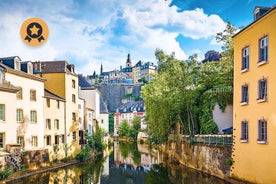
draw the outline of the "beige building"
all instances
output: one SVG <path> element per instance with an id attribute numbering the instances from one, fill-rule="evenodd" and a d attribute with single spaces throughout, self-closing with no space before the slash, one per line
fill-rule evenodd
<path id="1" fill-rule="evenodd" d="M 43 98 L 44 106 L 44 147 L 48 149 L 49 151 L 49 156 L 50 160 L 59 159 L 64 158 L 65 154 L 64 148 L 65 140 L 65 125 L 64 121 L 65 113 L 65 103 L 66 103 L 64 99 L 56 95 L 50 91 L 45 89 L 44 94 L 44 100 Z"/>
<path id="2" fill-rule="evenodd" d="M 16 57 L 0 58 L 1 63 L 2 61 L 1 67 L 5 69 L 5 77 L 6 81 L 14 86 L 19 89 L 16 95 L 16 102 L 14 108 L 15 113 L 16 111 L 16 117 L 15 121 L 16 126 L 14 126 L 12 131 L 16 130 L 16 139 L 18 143 L 22 145 L 25 150 L 30 150 L 43 148 L 44 144 L 43 131 L 44 120 L 43 113 L 43 105 L 44 87 L 44 83 L 45 79 L 42 78 L 33 74 L 33 68 L 31 62 L 21 62 L 20 57 L 14 56 Z"/>
<path id="3" fill-rule="evenodd" d="M 79 139 L 79 129 L 78 100 L 79 96 L 78 91 L 78 78 L 75 72 L 75 68 L 73 64 L 70 64 L 66 61 L 46 61 L 40 62 L 41 61 L 33 63 L 34 71 L 37 75 L 46 79 L 45 84 L 45 88 L 53 93 L 66 100 L 65 107 L 65 143 L 68 147 L 68 154 L 73 156 L 77 154 L 80 150 Z"/>

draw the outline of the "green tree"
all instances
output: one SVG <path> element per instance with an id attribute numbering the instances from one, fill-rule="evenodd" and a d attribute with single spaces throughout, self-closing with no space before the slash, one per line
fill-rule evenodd
<path id="1" fill-rule="evenodd" d="M 94 133 L 91 135 L 86 135 L 86 137 L 88 141 L 88 147 L 92 149 L 94 149 L 98 151 L 102 151 L 106 146 L 104 143 L 103 139 L 104 135 L 104 131 L 105 132 L 103 128 L 98 128 L 95 133 Z"/>
<path id="2" fill-rule="evenodd" d="M 127 121 L 125 120 L 123 120 L 121 124 L 118 129 L 119 129 L 119 137 L 128 136 L 129 134 L 130 127 Z"/>
<path id="3" fill-rule="evenodd" d="M 114 131 L 114 115 L 115 114 L 111 113 L 109 115 L 109 132 L 113 133 Z"/>

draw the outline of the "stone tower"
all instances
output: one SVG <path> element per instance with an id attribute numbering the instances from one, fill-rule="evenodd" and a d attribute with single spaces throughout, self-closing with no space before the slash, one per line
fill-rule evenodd
<path id="1" fill-rule="evenodd" d="M 130 54 L 128 54 L 126 63 L 126 67 L 132 67 L 132 63 L 130 58 Z"/>

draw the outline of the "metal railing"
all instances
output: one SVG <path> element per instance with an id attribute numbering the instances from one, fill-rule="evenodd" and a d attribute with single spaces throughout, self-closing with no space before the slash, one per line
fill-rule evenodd
<path id="1" fill-rule="evenodd" d="M 195 135 L 194 140 L 195 143 L 207 144 L 210 145 L 232 145 L 233 141 L 233 135 L 229 134 L 212 134 L 204 135 L 198 134 L 200 135 Z M 191 140 L 189 137 L 189 135 L 173 134 L 170 134 L 169 136 L 169 140 L 178 141 L 191 142 Z"/>

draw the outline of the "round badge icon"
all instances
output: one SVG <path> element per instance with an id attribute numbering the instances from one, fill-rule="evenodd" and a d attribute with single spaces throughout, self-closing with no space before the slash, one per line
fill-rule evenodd
<path id="1" fill-rule="evenodd" d="M 47 40 L 49 32 L 47 24 L 41 19 L 39 18 L 29 18 L 22 24 L 20 32 L 21 37 L 24 43 L 25 43 L 30 46 L 39 46 L 41 45 Z"/>

